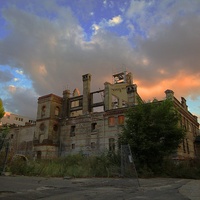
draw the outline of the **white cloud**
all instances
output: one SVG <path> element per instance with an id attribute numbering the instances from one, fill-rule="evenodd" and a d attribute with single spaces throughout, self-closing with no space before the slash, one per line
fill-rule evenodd
<path id="1" fill-rule="evenodd" d="M 24 72 L 21 70 L 17 69 L 16 72 L 17 73 L 23 75 Z"/>
<path id="2" fill-rule="evenodd" d="M 111 19 L 107 20 L 103 18 L 99 24 L 96 24 L 96 23 L 92 25 L 92 29 L 94 30 L 94 34 L 98 34 L 96 33 L 101 30 L 106 30 L 107 27 L 113 27 L 119 25 L 121 23 L 122 23 L 123 20 L 121 16 L 119 15 L 117 16 L 116 16 Z"/>
<path id="3" fill-rule="evenodd" d="M 108 26 L 114 26 L 119 24 L 123 21 L 120 15 L 114 17 L 108 21 Z"/>
<path id="4" fill-rule="evenodd" d="M 19 78 L 14 78 L 15 83 L 16 82 L 19 81 Z"/>
<path id="5" fill-rule="evenodd" d="M 96 24 L 93 24 L 92 26 L 92 30 L 94 30 L 94 34 L 98 33 L 97 32 L 100 28 L 101 27 Z"/>

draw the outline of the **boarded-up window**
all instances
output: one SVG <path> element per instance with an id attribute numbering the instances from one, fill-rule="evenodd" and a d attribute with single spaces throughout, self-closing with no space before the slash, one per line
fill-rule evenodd
<path id="1" fill-rule="evenodd" d="M 110 126 L 114 126 L 115 124 L 115 118 L 113 117 L 109 117 L 108 120 L 108 125 Z"/>
<path id="2" fill-rule="evenodd" d="M 124 118 L 125 120 L 124 115 L 119 115 L 118 118 L 118 125 L 124 125 Z"/>

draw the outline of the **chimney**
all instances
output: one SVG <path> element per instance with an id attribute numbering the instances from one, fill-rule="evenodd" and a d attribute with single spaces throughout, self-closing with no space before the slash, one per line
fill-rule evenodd
<path id="1" fill-rule="evenodd" d="M 181 97 L 181 103 L 184 109 L 187 110 L 188 110 L 188 107 L 186 103 L 186 99 L 183 97 Z"/>
<path id="2" fill-rule="evenodd" d="M 69 117 L 69 104 L 68 100 L 70 97 L 70 90 L 64 90 L 63 93 L 63 106 L 62 104 L 63 108 L 62 111 L 63 109 L 62 116 L 64 118 Z"/>
<path id="3" fill-rule="evenodd" d="M 82 76 L 83 84 L 83 115 L 88 114 L 91 110 L 90 94 L 90 90 L 91 76 L 90 74 L 86 74 Z"/>
<path id="4" fill-rule="evenodd" d="M 171 90 L 167 89 L 165 92 L 167 100 L 168 99 L 173 99 L 174 97 L 174 92 Z"/>

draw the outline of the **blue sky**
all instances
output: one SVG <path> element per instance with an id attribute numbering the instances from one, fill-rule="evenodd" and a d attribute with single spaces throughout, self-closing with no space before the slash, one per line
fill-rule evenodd
<path id="1" fill-rule="evenodd" d="M 92 73 L 92 90 L 103 89 L 105 81 L 112 82 L 112 72 L 124 68 L 133 73 L 134 82 L 138 84 L 138 92 L 144 100 L 151 100 L 155 97 L 162 100 L 165 96 L 164 92 L 167 88 L 173 90 L 178 101 L 182 96 L 186 99 L 191 112 L 200 118 L 200 55 L 200 0 L 194 0 L 72 0 L 0 0 L 0 86 L 1 92 L 0 97 L 3 101 L 6 111 L 8 111 L 35 118 L 37 109 L 37 97 L 51 93 L 62 96 L 62 91 L 67 88 L 73 91 L 76 87 L 82 90 L 82 75 L 86 73 Z"/>

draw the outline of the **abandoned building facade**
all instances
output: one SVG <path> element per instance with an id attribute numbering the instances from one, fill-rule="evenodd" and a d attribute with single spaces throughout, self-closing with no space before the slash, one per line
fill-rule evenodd
<path id="1" fill-rule="evenodd" d="M 82 153 L 86 155 L 96 154 L 100 154 L 106 151 L 113 151 L 117 150 L 117 143 L 119 135 L 125 122 L 125 113 L 128 107 L 136 106 L 138 99 L 141 99 L 137 91 L 137 85 L 132 82 L 132 74 L 125 71 L 119 73 L 113 74 L 113 83 L 105 82 L 103 90 L 91 92 L 91 74 L 86 74 L 82 76 L 83 86 L 83 94 L 81 95 L 78 89 L 75 89 L 72 94 L 69 90 L 65 90 L 62 97 L 52 94 L 45 95 L 38 98 L 38 103 L 36 123 L 24 126 L 15 127 L 10 130 L 11 138 L 11 151 L 17 153 L 35 157 L 39 159 L 42 158 L 49 158 L 63 156 L 70 154 Z M 182 97 L 180 102 L 176 99 L 172 90 L 165 90 L 166 98 L 171 98 L 181 115 L 180 125 L 184 126 L 187 132 L 186 137 L 177 151 L 176 158 L 180 159 L 191 158 L 196 158 L 199 154 L 199 144 L 196 140 L 199 133 L 199 124 L 196 116 L 192 115 L 188 110 L 186 100 Z M 96 96 L 100 96 L 103 98 L 96 98 Z"/>

